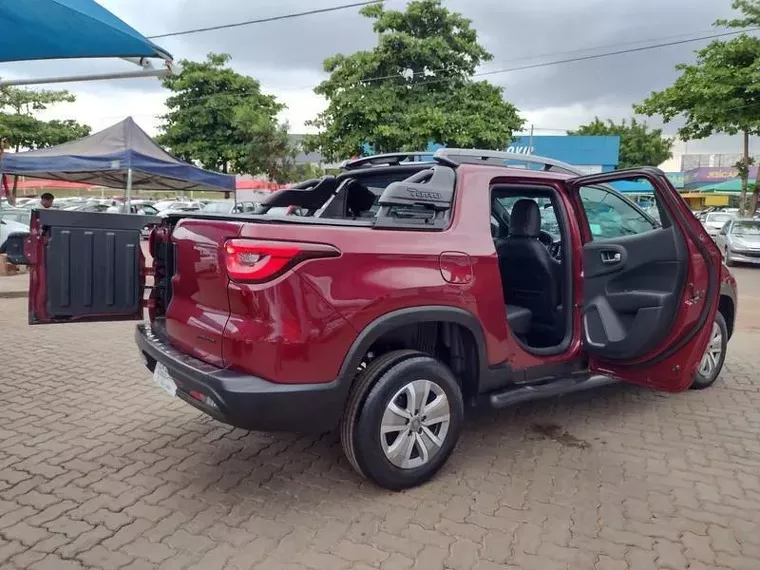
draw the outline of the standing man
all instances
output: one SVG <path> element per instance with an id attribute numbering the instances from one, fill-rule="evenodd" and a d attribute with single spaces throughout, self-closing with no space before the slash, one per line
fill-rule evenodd
<path id="1" fill-rule="evenodd" d="M 41 204 L 43 208 L 47 209 L 52 207 L 54 199 L 54 195 L 46 192 L 46 193 L 42 194 L 41 199 Z"/>

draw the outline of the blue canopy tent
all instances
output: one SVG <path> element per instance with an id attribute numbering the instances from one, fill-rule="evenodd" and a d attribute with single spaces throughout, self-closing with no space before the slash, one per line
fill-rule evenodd
<path id="1" fill-rule="evenodd" d="M 158 190 L 205 190 L 235 192 L 235 177 L 205 170 L 179 160 L 161 148 L 130 117 L 113 126 L 84 138 L 52 147 L 18 153 L 6 153 L 0 156 L 0 174 L 22 175 L 27 177 L 85 183 L 89 184 L 126 189 L 126 199 L 128 207 L 133 189 Z"/>
<path id="2" fill-rule="evenodd" d="M 137 71 L 91 75 L 36 79 L 2 80 L 0 85 L 18 85 L 132 77 L 158 76 L 172 73 L 172 58 L 169 53 L 146 38 L 93 0 L 0 0 L 0 62 L 58 59 L 87 58 L 121 58 L 139 65 L 144 69 Z M 167 62 L 163 69 L 153 69 L 149 58 L 158 58 Z"/>

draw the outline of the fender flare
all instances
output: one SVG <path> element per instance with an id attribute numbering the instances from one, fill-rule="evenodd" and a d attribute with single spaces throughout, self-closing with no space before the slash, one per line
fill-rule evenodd
<path id="1" fill-rule="evenodd" d="M 340 383 L 348 390 L 352 383 L 362 359 L 374 342 L 386 333 L 396 328 L 406 325 L 427 322 L 443 322 L 461 325 L 471 333 L 475 341 L 479 368 L 478 373 L 478 379 L 488 369 L 487 350 L 484 331 L 477 317 L 469 311 L 457 307 L 431 305 L 398 309 L 382 315 L 369 323 L 359 334 L 350 347 L 342 363 L 339 374 Z"/>

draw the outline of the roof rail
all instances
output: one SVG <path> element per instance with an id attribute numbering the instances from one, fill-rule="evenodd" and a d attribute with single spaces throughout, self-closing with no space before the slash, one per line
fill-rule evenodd
<path id="1" fill-rule="evenodd" d="M 579 176 L 585 174 L 572 165 L 552 159 L 543 157 L 499 151 L 475 149 L 447 148 L 440 148 L 434 152 L 434 160 L 451 165 L 457 165 L 465 163 L 472 163 L 495 162 L 502 165 L 507 161 L 519 161 L 525 163 L 542 165 L 544 171 L 558 171 Z"/>
<path id="2" fill-rule="evenodd" d="M 368 166 L 390 166 L 397 165 L 405 161 L 414 162 L 416 157 L 426 157 L 428 160 L 416 162 L 432 162 L 433 152 L 399 152 L 395 153 L 391 153 L 368 156 L 344 161 L 340 166 L 341 170 L 354 170 Z"/>

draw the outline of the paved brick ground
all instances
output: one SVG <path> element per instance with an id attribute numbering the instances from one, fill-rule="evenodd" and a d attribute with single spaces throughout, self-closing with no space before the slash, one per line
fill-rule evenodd
<path id="1" fill-rule="evenodd" d="M 12 276 L 4 276 L 0 275 L 0 299 L 25 297 L 28 286 L 28 273 L 20 273 Z"/>
<path id="2" fill-rule="evenodd" d="M 711 390 L 664 396 L 632 387 L 618 386 L 473 418 L 452 460 L 434 482 L 409 492 L 387 493 L 359 480 L 347 466 L 334 435 L 314 438 L 246 433 L 220 425 L 158 391 L 138 361 L 130 323 L 26 327 L 24 300 L 0 300 L 0 568 L 64 569 L 77 568 L 328 569 L 505 569 L 537 570 L 760 569 L 760 385 L 753 370 L 760 364 L 759 337 L 744 320 L 733 342 L 721 383 Z"/>

